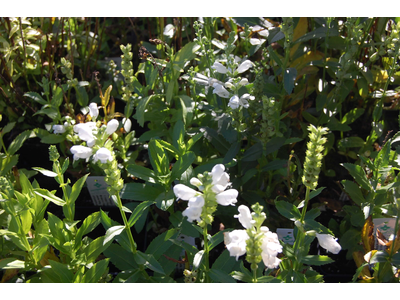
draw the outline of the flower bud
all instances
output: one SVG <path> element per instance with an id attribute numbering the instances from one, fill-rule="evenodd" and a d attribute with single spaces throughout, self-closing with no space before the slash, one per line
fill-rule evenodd
<path id="1" fill-rule="evenodd" d="M 107 124 L 106 132 L 109 136 L 110 135 L 116 131 L 119 125 L 119 124 L 118 120 L 114 119 L 110 121 Z"/>

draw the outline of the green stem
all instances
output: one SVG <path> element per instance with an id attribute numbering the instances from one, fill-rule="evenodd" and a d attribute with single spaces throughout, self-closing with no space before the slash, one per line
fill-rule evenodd
<path id="1" fill-rule="evenodd" d="M 204 269 L 205 277 L 205 283 L 209 283 L 210 282 L 209 277 L 209 253 L 208 238 L 207 225 L 206 223 L 203 229 L 204 247 L 204 259 L 205 271 Z"/>
<path id="2" fill-rule="evenodd" d="M 304 243 L 305 233 L 300 229 L 298 229 L 294 245 L 294 253 L 297 260 L 298 252 L 300 245 Z M 305 202 L 302 211 L 301 219 L 299 220 L 302 224 L 303 223 L 307 209 L 308 201 L 309 203 L 310 193 L 310 188 L 308 187 L 306 187 L 306 191 Z M 296 260 L 294 263 L 294 270 L 298 270 L 299 268 L 302 264 L 300 263 Z"/>
<path id="3" fill-rule="evenodd" d="M 120 197 L 118 193 L 116 195 L 117 199 L 118 207 L 120 211 L 121 216 L 122 216 L 125 227 L 127 233 L 131 248 L 132 253 L 135 254 L 137 253 L 136 244 L 134 241 L 131 230 L 126 217 L 125 213 L 122 208 L 122 202 Z"/>

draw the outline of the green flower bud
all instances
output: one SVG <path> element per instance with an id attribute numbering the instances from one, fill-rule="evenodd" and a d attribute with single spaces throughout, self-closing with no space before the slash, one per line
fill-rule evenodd
<path id="1" fill-rule="evenodd" d="M 49 148 L 49 154 L 50 160 L 54 162 L 57 161 L 60 156 L 55 145 L 51 145 Z"/>
<path id="2" fill-rule="evenodd" d="M 318 179 L 322 162 L 324 148 L 323 145 L 327 140 L 323 135 L 327 134 L 328 128 L 316 127 L 310 124 L 308 128 L 310 132 L 309 136 L 310 140 L 307 144 L 306 159 L 305 157 L 303 176 L 302 178 L 303 184 L 311 189 L 315 189 L 318 184 Z"/>

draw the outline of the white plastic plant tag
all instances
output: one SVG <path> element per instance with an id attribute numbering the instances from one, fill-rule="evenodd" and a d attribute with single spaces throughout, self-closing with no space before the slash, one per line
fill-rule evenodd
<path id="1" fill-rule="evenodd" d="M 282 240 L 284 243 L 288 244 L 293 245 L 295 240 L 294 237 L 293 233 L 293 229 L 285 228 L 277 228 L 277 231 L 278 239 Z"/>
<path id="2" fill-rule="evenodd" d="M 375 246 L 375 250 L 385 250 L 386 247 L 378 242 L 377 235 L 377 230 L 381 231 L 380 232 L 387 241 L 389 241 L 393 240 L 394 236 L 395 226 L 395 218 L 375 218 L 377 219 L 373 219 L 374 226 Z"/>
<path id="3" fill-rule="evenodd" d="M 104 179 L 106 177 L 102 176 L 89 176 L 86 181 L 87 187 L 91 196 L 93 204 L 96 206 L 115 206 L 115 204 L 112 200 L 107 190 L 107 184 Z"/>

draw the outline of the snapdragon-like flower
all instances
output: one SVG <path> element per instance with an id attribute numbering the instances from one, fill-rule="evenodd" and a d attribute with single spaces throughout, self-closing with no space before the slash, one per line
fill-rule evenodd
<path id="1" fill-rule="evenodd" d="M 237 261 L 239 257 L 239 256 L 244 255 L 246 252 L 246 242 L 249 238 L 248 234 L 247 234 L 246 230 L 234 230 L 232 231 L 224 234 L 224 241 L 228 250 L 230 254 L 230 256 L 235 256 Z"/>
<path id="2" fill-rule="evenodd" d="M 78 133 L 79 138 L 84 141 L 86 141 L 88 146 L 91 147 L 93 146 L 95 142 L 93 132 L 93 130 L 97 128 L 95 122 L 89 122 L 85 123 L 81 123 L 74 125 L 73 130 L 74 128 L 74 132 Z"/>
<path id="3" fill-rule="evenodd" d="M 240 205 L 238 208 L 239 213 L 238 215 L 234 215 L 235 218 L 238 218 L 239 222 L 241 223 L 243 227 L 247 229 L 252 228 L 255 222 L 254 221 L 252 218 L 252 216 L 250 210 L 247 206 L 243 205 Z"/>
<path id="4" fill-rule="evenodd" d="M 199 178 L 191 178 L 190 183 L 199 189 L 199 192 L 183 184 L 178 184 L 173 187 L 174 194 L 179 199 L 188 201 L 188 206 L 182 214 L 188 217 L 189 223 L 196 219 L 199 223 L 203 221 L 207 224 L 212 221 L 212 213 L 215 211 L 218 204 L 225 206 L 232 205 L 234 206 L 237 201 L 238 191 L 234 189 L 224 190 L 230 185 L 229 180 L 229 176 L 225 171 L 225 167 L 220 163 L 213 167 L 212 172 L 207 172 L 203 175 L 199 175 Z M 207 218 L 206 222 L 203 218 Z"/>
<path id="5" fill-rule="evenodd" d="M 214 91 L 213 89 L 213 93 L 218 95 L 219 96 L 223 98 L 228 98 L 230 97 L 230 93 L 225 89 L 223 85 L 218 83 L 214 83 L 213 85 Z"/>
<path id="6" fill-rule="evenodd" d="M 111 152 L 111 151 L 106 148 L 103 147 L 98 150 L 97 151 L 93 157 L 93 160 L 95 164 L 99 159 L 101 162 L 102 163 L 107 163 L 107 161 L 112 161 L 113 159 Z"/>
<path id="7" fill-rule="evenodd" d="M 93 150 L 91 148 L 80 145 L 75 145 L 71 147 L 70 150 L 73 155 L 73 160 L 84 159 L 88 160 L 92 154 Z"/>
<path id="8" fill-rule="evenodd" d="M 264 263 L 268 268 L 276 268 L 279 264 L 281 260 L 277 257 L 278 253 L 282 252 L 283 247 L 282 246 L 279 242 L 279 240 L 277 234 L 270 231 L 269 231 L 268 227 L 263 226 L 260 228 L 264 235 L 261 246 L 262 250 L 262 251 L 261 255 Z"/>
<path id="9" fill-rule="evenodd" d="M 251 95 L 247 93 L 243 95 L 240 98 L 236 95 L 230 98 L 228 105 L 230 107 L 233 109 L 236 109 L 240 107 L 238 106 L 243 106 L 244 108 L 248 108 L 249 106 L 248 99 L 252 100 L 256 99 Z"/>
<path id="10" fill-rule="evenodd" d="M 106 132 L 109 136 L 110 135 L 115 132 L 118 128 L 119 127 L 119 123 L 118 120 L 114 119 L 110 121 L 107 124 Z"/>
<path id="11" fill-rule="evenodd" d="M 322 234 L 316 233 L 316 236 L 321 247 L 334 254 L 338 254 L 340 252 L 341 248 L 340 244 L 337 241 L 332 235 L 328 234 Z"/>
<path id="12" fill-rule="evenodd" d="M 130 132 L 132 124 L 131 120 L 128 118 L 129 119 L 123 118 L 123 120 L 122 121 L 125 132 L 128 132 L 126 133 Z"/>
<path id="13" fill-rule="evenodd" d="M 66 130 L 64 125 L 53 125 L 53 127 L 52 128 L 55 134 L 61 134 L 65 132 Z"/>
<path id="14" fill-rule="evenodd" d="M 246 230 L 236 230 L 224 235 L 224 241 L 227 248 L 230 253 L 230 256 L 235 256 L 237 260 L 239 255 L 243 255 L 248 251 L 246 260 L 252 264 L 252 268 L 257 268 L 257 265 L 262 259 L 266 267 L 271 268 L 276 268 L 279 264 L 281 260 L 277 257 L 278 253 L 281 253 L 283 248 L 279 242 L 277 234 L 272 232 L 266 227 L 261 225 L 266 218 L 265 213 L 262 212 L 262 207 L 258 203 L 252 206 L 254 212 L 250 213 L 249 207 L 241 204 L 238 208 L 239 214 L 235 216 Z M 243 241 L 247 242 L 245 248 L 243 248 Z"/>
<path id="15" fill-rule="evenodd" d="M 89 104 L 89 114 L 92 118 L 93 119 L 95 120 L 99 114 L 99 110 L 97 104 L 93 102 Z"/>
<path id="16" fill-rule="evenodd" d="M 214 64 L 210 67 L 216 70 L 216 72 L 223 74 L 225 74 L 229 72 L 234 74 L 237 73 L 243 73 L 253 66 L 253 63 L 249 60 L 245 60 L 236 68 L 238 69 L 231 70 L 231 69 L 226 67 L 219 62 L 214 62 Z"/>

